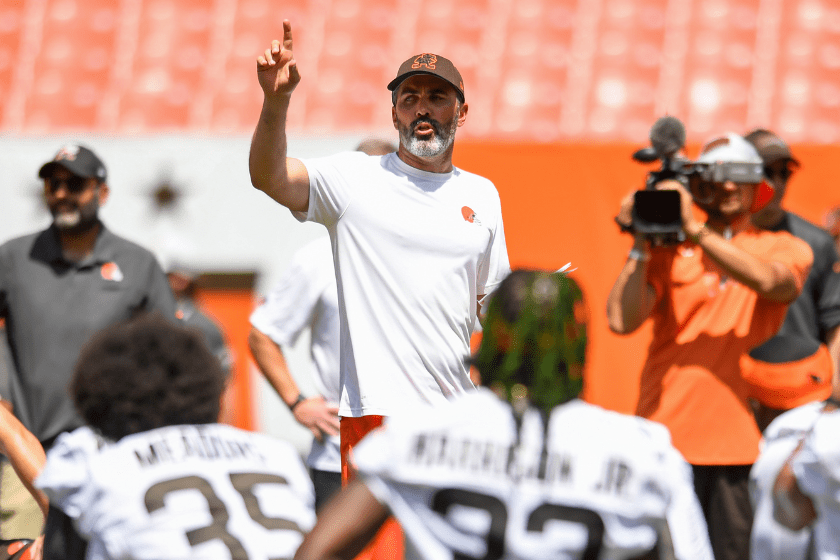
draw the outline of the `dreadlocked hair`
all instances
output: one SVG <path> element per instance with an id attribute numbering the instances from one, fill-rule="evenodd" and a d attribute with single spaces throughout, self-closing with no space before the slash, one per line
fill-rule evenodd
<path id="1" fill-rule="evenodd" d="M 585 305 L 581 289 L 573 279 L 561 273 L 550 273 L 533 270 L 517 269 L 510 273 L 492 295 L 484 323 L 484 330 L 481 344 L 471 363 L 479 370 L 483 383 L 499 391 L 511 402 L 514 397 L 514 386 L 523 385 L 528 389 L 530 402 L 548 413 L 553 407 L 578 397 L 583 387 L 582 371 L 587 343 Z"/>

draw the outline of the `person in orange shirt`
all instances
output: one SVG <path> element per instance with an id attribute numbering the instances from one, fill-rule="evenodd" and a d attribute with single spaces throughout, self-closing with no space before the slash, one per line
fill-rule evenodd
<path id="1" fill-rule="evenodd" d="M 706 143 L 697 162 L 721 173 L 691 174 L 687 187 L 677 180 L 663 180 L 654 187 L 659 190 L 676 190 L 680 196 L 683 241 L 675 245 L 651 247 L 651 237 L 636 231 L 632 249 L 608 297 L 607 312 L 610 329 L 617 334 L 631 334 L 650 318 L 653 322 L 653 336 L 641 376 L 637 415 L 663 423 L 671 432 L 674 444 L 693 467 L 695 488 L 705 514 L 716 560 L 747 559 L 752 515 L 748 489 L 749 470 L 757 456 L 760 433 L 748 403 L 748 388 L 740 368 L 741 356 L 774 335 L 784 321 L 788 304 L 797 298 L 812 265 L 813 256 L 808 244 L 785 232 L 760 231 L 751 222 L 751 216 L 765 200 L 769 187 L 761 178 L 761 158 L 753 146 L 736 134 L 730 133 Z M 617 221 L 625 227 L 631 227 L 634 196 L 624 198 Z M 733 163 L 750 172 L 737 182 L 731 180 L 728 170 Z M 705 223 L 696 218 L 693 203 L 708 215 Z"/>

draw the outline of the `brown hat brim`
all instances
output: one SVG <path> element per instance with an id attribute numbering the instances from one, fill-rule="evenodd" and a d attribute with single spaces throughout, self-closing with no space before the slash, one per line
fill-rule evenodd
<path id="1" fill-rule="evenodd" d="M 387 89 L 391 91 L 395 91 L 403 81 L 415 75 L 425 74 L 434 76 L 451 85 L 455 89 L 457 97 L 462 103 L 466 100 L 463 92 L 456 84 L 434 72 L 420 69 L 422 70 L 411 71 L 397 77 L 388 84 Z"/>

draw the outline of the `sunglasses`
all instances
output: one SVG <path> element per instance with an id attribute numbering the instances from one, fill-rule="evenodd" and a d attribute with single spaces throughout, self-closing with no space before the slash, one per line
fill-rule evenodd
<path id="1" fill-rule="evenodd" d="M 70 194 L 79 194 L 87 188 L 88 184 L 88 178 L 77 176 L 72 176 L 68 178 L 60 179 L 53 177 L 47 178 L 46 181 L 47 186 L 51 194 L 55 194 L 63 184 Z"/>
<path id="2" fill-rule="evenodd" d="M 766 165 L 763 169 L 763 173 L 765 177 L 769 178 L 773 178 L 778 177 L 786 182 L 792 175 L 794 170 L 789 167 L 785 167 L 774 171 L 774 169 Z"/>

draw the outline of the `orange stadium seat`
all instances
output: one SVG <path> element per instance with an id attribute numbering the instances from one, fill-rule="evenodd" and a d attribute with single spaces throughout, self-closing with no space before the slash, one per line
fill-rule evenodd
<path id="1" fill-rule="evenodd" d="M 11 92 L 21 46 L 21 38 L 23 34 L 25 13 L 24 7 L 20 4 L 12 3 L 4 3 L 0 9 L 0 122 L 4 122 L 6 102 Z"/>
<path id="2" fill-rule="evenodd" d="M 49 0 L 44 7 L 44 16 L 40 33 L 43 38 L 35 65 L 30 90 L 27 95 L 24 123 L 27 130 L 96 129 L 99 118 L 99 107 L 110 85 L 116 58 L 116 39 L 120 22 L 118 9 L 111 2 L 104 0 L 86 0 L 82 2 L 62 2 L 58 0 Z"/>
<path id="3" fill-rule="evenodd" d="M 754 72 L 758 4 L 756 0 L 748 2 L 718 3 L 703 3 L 695 7 L 689 36 L 681 99 L 683 104 L 682 113 L 687 115 L 687 125 L 689 132 L 694 134 L 696 140 L 703 141 L 711 135 L 727 131 L 743 131 L 748 125 L 749 98 Z"/>
<path id="4" fill-rule="evenodd" d="M 212 78 L 207 71 L 208 57 L 216 54 L 213 41 L 214 21 L 213 4 L 200 0 L 151 0 L 142 4 L 138 24 L 138 40 L 131 73 L 121 97 L 118 124 L 120 130 L 138 130 L 147 131 L 181 129 L 187 130 L 195 124 L 190 112 L 190 101 L 205 89 Z"/>
<path id="5" fill-rule="evenodd" d="M 669 0 L 603 0 L 598 6 L 581 0 L 519 0 L 499 3 L 488 0 L 333 0 L 327 4 L 309 0 L 239 0 L 232 2 L 197 0 L 143 0 L 137 3 L 108 0 L 21 0 L 0 5 L 0 121 L 17 130 L 40 132 L 76 129 L 112 132 L 174 130 L 238 133 L 250 131 L 259 111 L 261 96 L 254 73 L 256 56 L 282 34 L 282 19 L 292 20 L 298 62 L 304 79 L 297 91 L 289 128 L 298 131 L 325 133 L 389 129 L 388 94 L 384 87 L 404 57 L 420 52 L 437 52 L 452 59 L 462 72 L 471 109 L 470 125 L 460 132 L 466 138 L 501 137 L 541 141 L 585 139 L 642 141 L 667 100 L 667 112 L 685 120 L 690 141 L 701 141 L 714 132 L 760 125 L 776 128 L 791 141 L 840 142 L 840 125 L 834 124 L 840 105 L 840 5 L 830 0 L 780 0 L 771 18 L 761 0 L 689 2 L 680 32 L 687 50 L 664 51 L 679 12 Z M 757 42 L 768 33 L 777 38 L 778 52 L 756 52 Z M 756 84 L 769 77 L 775 86 L 758 102 Z M 18 99 L 20 114 L 5 114 L 9 99 Z M 22 41 L 35 38 L 41 42 L 21 52 Z"/>
<path id="6" fill-rule="evenodd" d="M 596 46 L 592 62 L 591 89 L 589 97 L 588 134 L 598 139 L 645 141 L 650 126 L 658 116 L 656 112 L 665 38 L 667 1 L 661 0 L 649 0 L 645 2 L 630 2 L 626 0 L 613 0 L 605 4 L 598 26 Z"/>
<path id="7" fill-rule="evenodd" d="M 510 17 L 506 20 L 505 39 L 497 72 L 491 77 L 486 77 L 482 89 L 494 93 L 492 116 L 493 121 L 488 129 L 501 131 L 508 137 L 528 140 L 545 141 L 560 138 L 562 132 L 559 127 L 562 107 L 566 99 L 569 65 L 572 59 L 572 45 L 576 14 L 576 2 L 567 0 L 530 0 L 512 5 Z"/>
<path id="8" fill-rule="evenodd" d="M 270 0 L 244 0 L 236 4 L 229 50 L 218 85 L 213 93 L 210 129 L 215 132 L 229 133 L 251 130 L 258 117 L 262 99 L 256 76 L 256 58 L 276 39 L 283 39 L 283 20 L 288 19 L 292 24 L 296 60 L 305 78 L 296 93 L 295 102 L 299 104 L 310 84 L 308 71 L 317 60 L 317 53 L 311 50 L 315 47 L 309 39 L 313 36 L 310 15 L 310 3 L 306 0 L 286 0 L 280 5 Z M 290 129 L 298 125 L 297 114 L 290 115 Z"/>
<path id="9" fill-rule="evenodd" d="M 836 2 L 820 1 L 795 3 L 789 0 L 784 5 L 781 22 L 775 94 L 773 98 L 773 126 L 788 139 L 793 142 L 810 140 L 822 143 L 840 142 L 840 129 L 836 123 L 840 102 L 840 82 L 836 78 L 840 73 L 840 7 Z"/>
<path id="10" fill-rule="evenodd" d="M 325 18 L 322 45 L 313 78 L 306 90 L 306 127 L 322 132 L 376 128 L 390 122 L 387 111 L 383 111 L 383 103 L 387 103 L 388 93 L 385 87 L 394 71 L 394 61 L 400 57 L 392 52 L 392 44 L 397 27 L 397 0 L 379 0 L 371 3 L 358 0 L 341 0 L 333 4 L 333 9 Z"/>

